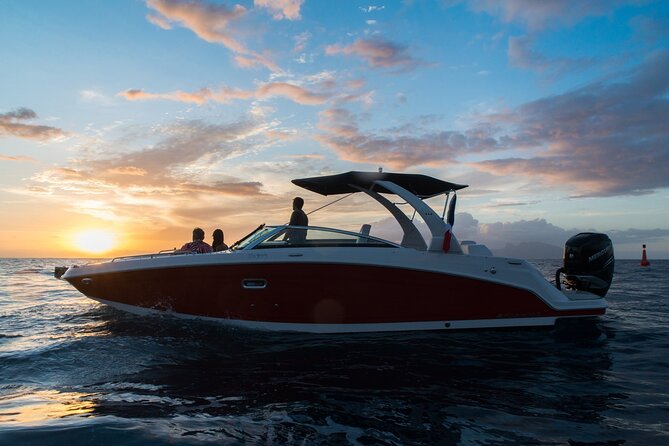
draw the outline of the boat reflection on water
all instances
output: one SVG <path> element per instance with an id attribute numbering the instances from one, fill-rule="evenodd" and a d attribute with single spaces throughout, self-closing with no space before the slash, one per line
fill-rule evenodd
<path id="1" fill-rule="evenodd" d="M 184 324 L 161 318 L 141 318 L 109 311 L 114 314 L 104 328 L 110 338 L 151 346 L 141 370 L 119 370 L 108 382 L 86 386 L 91 393 L 81 397 L 89 403 L 87 416 L 122 423 L 130 422 L 149 437 L 164 441 L 175 438 L 226 441 L 285 443 L 301 439 L 324 445 L 325 441 L 380 442 L 392 437 L 398 443 L 425 444 L 448 440 L 458 443 L 474 432 L 481 438 L 515 440 L 564 436 L 565 432 L 597 427 L 605 412 L 626 398 L 607 381 L 612 362 L 607 346 L 611 331 L 597 321 L 583 326 L 584 331 L 576 337 L 574 327 L 451 333 L 447 336 L 437 332 L 356 334 L 342 335 L 267 334 L 244 330 L 234 330 L 207 323 Z M 519 426 L 539 416 L 544 420 L 524 436 Z"/>

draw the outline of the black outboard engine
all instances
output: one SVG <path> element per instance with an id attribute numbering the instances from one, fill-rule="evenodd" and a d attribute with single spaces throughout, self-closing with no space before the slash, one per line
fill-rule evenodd
<path id="1" fill-rule="evenodd" d="M 565 245 L 563 261 L 563 267 L 556 272 L 556 286 L 560 290 L 560 273 L 564 273 L 564 284 L 567 289 L 575 289 L 596 294 L 602 297 L 606 295 L 612 281 L 614 270 L 614 255 L 612 242 L 606 234 L 594 233 L 579 233 L 568 240 Z"/>

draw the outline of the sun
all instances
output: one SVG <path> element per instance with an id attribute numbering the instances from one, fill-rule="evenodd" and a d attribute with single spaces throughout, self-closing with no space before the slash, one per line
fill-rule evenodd
<path id="1" fill-rule="evenodd" d="M 86 230 L 88 231 L 81 232 L 75 235 L 75 244 L 80 250 L 96 254 L 104 253 L 110 250 L 114 247 L 116 240 L 115 234 L 109 231 L 103 230 Z"/>

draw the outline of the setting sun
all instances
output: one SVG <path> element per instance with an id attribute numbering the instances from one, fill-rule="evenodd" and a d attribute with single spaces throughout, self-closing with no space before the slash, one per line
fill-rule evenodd
<path id="1" fill-rule="evenodd" d="M 108 251 L 114 247 L 116 239 L 115 234 L 104 230 L 89 230 L 87 231 L 81 232 L 75 235 L 75 244 L 80 250 L 97 254 Z"/>

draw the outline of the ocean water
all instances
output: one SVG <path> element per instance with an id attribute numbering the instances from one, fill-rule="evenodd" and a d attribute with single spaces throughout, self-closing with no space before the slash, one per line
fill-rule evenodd
<path id="1" fill-rule="evenodd" d="M 65 282 L 53 278 L 54 266 L 78 263 L 82 260 L 34 259 L 0 259 L 0 445 L 74 444 L 79 445 L 241 444 L 338 445 L 504 445 L 508 444 L 571 445 L 669 445 L 669 261 L 653 261 L 650 271 L 640 268 L 637 261 L 617 261 L 608 314 L 594 322 L 565 325 L 549 329 L 533 329 L 342 335 L 271 334 L 226 328 L 213 324 L 157 317 L 147 318 L 122 313 L 83 297 Z M 534 262 L 551 279 L 560 261 Z"/>

